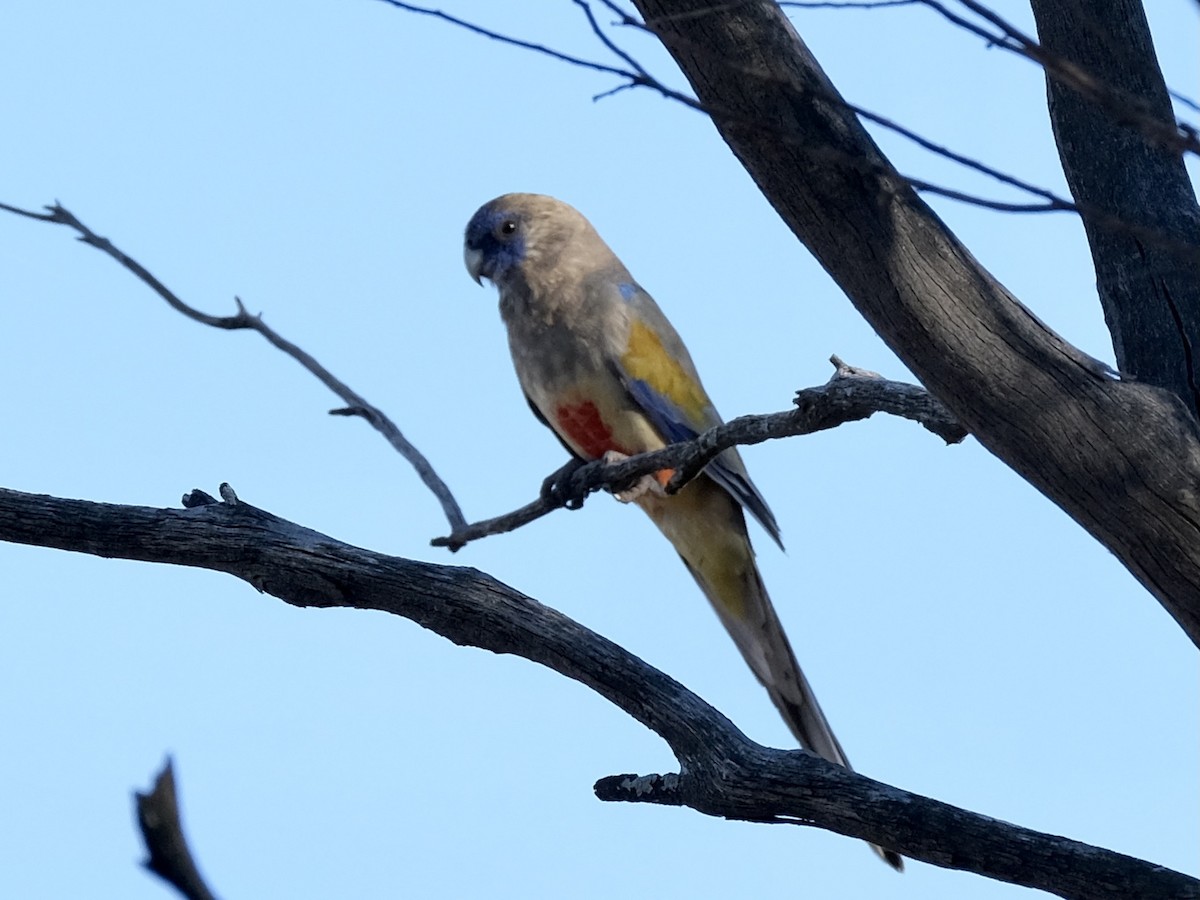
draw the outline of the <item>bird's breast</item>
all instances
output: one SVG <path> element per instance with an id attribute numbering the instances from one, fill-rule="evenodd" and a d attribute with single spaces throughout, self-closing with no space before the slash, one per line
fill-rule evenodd
<path id="1" fill-rule="evenodd" d="M 542 307 L 532 305 L 520 315 L 516 306 L 511 306 L 505 320 L 514 364 L 524 392 L 548 424 L 575 453 L 585 459 L 597 459 L 612 450 L 629 456 L 665 445 L 631 397 L 614 370 L 614 347 L 624 346 L 629 328 L 623 317 L 607 314 L 603 304 L 569 304 L 554 308 Z"/>
<path id="2" fill-rule="evenodd" d="M 567 366 L 543 379 L 521 379 L 527 395 L 551 427 L 578 456 L 585 459 L 597 459 L 612 451 L 626 455 L 632 455 L 665 446 L 664 441 L 633 401 L 616 376 L 606 368 Z"/>

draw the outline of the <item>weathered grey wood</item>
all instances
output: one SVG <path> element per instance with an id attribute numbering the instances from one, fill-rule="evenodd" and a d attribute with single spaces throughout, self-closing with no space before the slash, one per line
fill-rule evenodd
<path id="1" fill-rule="evenodd" d="M 722 450 L 738 445 L 750 445 L 770 439 L 810 434 L 869 417 L 878 411 L 914 420 L 950 444 L 964 440 L 968 433 L 939 401 L 920 386 L 887 380 L 877 374 L 847 366 L 835 356 L 831 360 L 838 371 L 826 385 L 799 390 L 795 399 L 796 411 L 744 416 L 714 428 L 689 441 L 614 463 L 598 460 L 586 463 L 574 459 L 547 479 L 539 498 L 510 513 L 467 525 L 447 536 L 434 539 L 431 544 L 456 551 L 470 541 L 511 531 L 565 506 L 578 509 L 591 492 L 631 483 L 641 476 L 665 469 L 677 470 L 666 488 L 673 492 L 698 475 Z"/>
<path id="2" fill-rule="evenodd" d="M 1200 396 L 1200 211 L 1181 154 L 1148 138 L 1145 129 L 1047 75 L 1048 106 L 1063 169 L 1076 203 L 1080 206 L 1096 270 L 1099 294 L 1121 372 L 1173 391 L 1196 413 Z M 1046 50 L 1067 61 L 1124 95 L 1129 105 L 1166 123 L 1175 121 L 1168 91 L 1158 66 L 1145 13 L 1138 0 L 1032 0 L 1040 39 Z"/>
<path id="3" fill-rule="evenodd" d="M 1200 441 L 1196 422 L 1178 397 L 1164 389 L 1108 378 L 1095 361 L 1046 328 L 982 267 L 896 173 L 840 97 L 783 13 L 771 3 L 712 4 L 709 0 L 635 0 L 646 21 L 676 59 L 725 140 L 786 223 L 838 283 L 858 310 L 918 377 L 983 445 L 1051 499 L 1116 555 L 1168 610 L 1193 641 L 1200 645 Z"/>
<path id="4" fill-rule="evenodd" d="M 874 781 L 799 750 L 775 750 L 751 742 L 724 716 L 681 685 L 598 634 L 479 571 L 393 557 L 349 545 L 245 504 L 223 485 L 224 504 L 196 491 L 184 498 L 189 510 L 158 509 L 62 499 L 0 489 L 0 539 L 98 555 L 205 568 L 228 573 L 295 606 L 370 608 L 406 617 L 456 643 L 526 657 L 589 687 L 665 739 L 680 763 L 680 774 L 636 780 L 636 775 L 603 778 L 595 788 L 602 799 L 685 805 L 714 816 L 753 821 L 809 824 L 887 846 L 908 857 L 1070 897 L 1115 900 L 1133 897 L 1200 898 L 1200 881 L 1118 853 L 1014 826 Z"/>

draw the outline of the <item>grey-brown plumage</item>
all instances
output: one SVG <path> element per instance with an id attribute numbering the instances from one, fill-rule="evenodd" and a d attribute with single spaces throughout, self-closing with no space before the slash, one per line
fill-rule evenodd
<path id="1" fill-rule="evenodd" d="M 482 206 L 467 225 L 464 253 L 468 271 L 477 280 L 486 277 L 499 288 L 500 306 L 517 375 L 531 406 L 571 452 L 585 460 L 647 452 L 694 436 L 721 423 L 682 341 L 657 305 L 578 211 L 554 198 L 530 194 L 507 194 Z M 779 530 L 771 511 L 751 480 L 738 453 L 731 449 L 721 454 L 700 476 L 671 497 L 662 490 L 672 472 L 660 472 L 621 497 L 637 503 L 671 542 L 796 738 L 808 750 L 849 769 L 848 761 L 799 666 L 755 564 L 742 509 L 749 511 L 778 543 Z M 897 854 L 875 848 L 894 867 L 903 866 Z"/>

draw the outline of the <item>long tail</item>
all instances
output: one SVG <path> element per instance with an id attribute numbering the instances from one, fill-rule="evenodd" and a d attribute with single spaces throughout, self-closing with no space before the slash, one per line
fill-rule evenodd
<path id="1" fill-rule="evenodd" d="M 800 667 L 761 578 L 749 540 L 741 507 L 720 486 L 701 476 L 673 497 L 646 496 L 638 501 L 675 548 L 708 599 L 756 677 L 762 683 L 790 730 L 803 747 L 847 769 L 852 768 Z M 898 871 L 903 869 L 902 858 L 895 852 L 871 845 L 881 857 Z"/>

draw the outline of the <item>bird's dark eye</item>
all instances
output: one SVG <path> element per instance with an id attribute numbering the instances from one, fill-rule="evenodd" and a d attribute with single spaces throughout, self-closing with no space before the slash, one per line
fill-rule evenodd
<path id="1" fill-rule="evenodd" d="M 499 225 L 498 234 L 502 236 L 511 236 L 517 229 L 517 224 L 515 220 L 511 219 L 506 219 Z"/>

